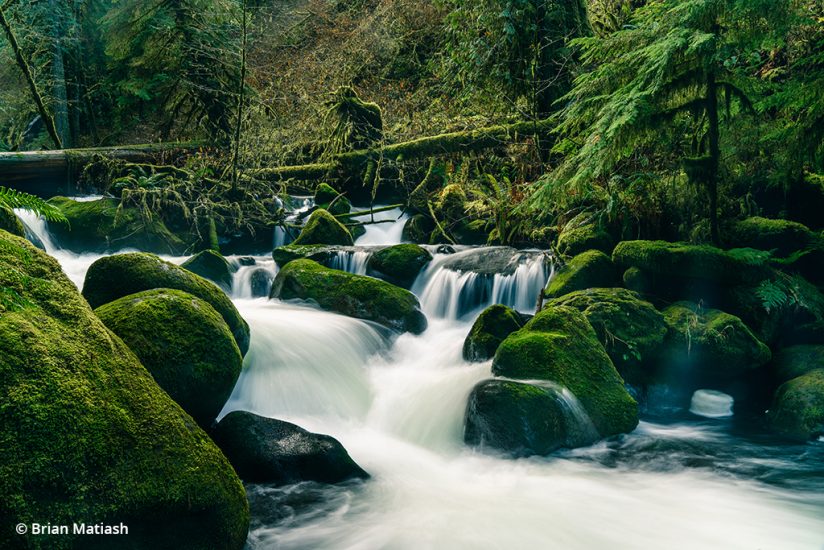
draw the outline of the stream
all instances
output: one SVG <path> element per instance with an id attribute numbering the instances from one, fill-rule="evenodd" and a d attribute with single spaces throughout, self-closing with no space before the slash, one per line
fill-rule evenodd
<path id="1" fill-rule="evenodd" d="M 377 325 L 293 303 L 251 298 L 251 272 L 261 267 L 274 276 L 277 269 L 267 250 L 255 257 L 257 266 L 240 267 L 235 275 L 233 301 L 251 328 L 251 346 L 235 389 L 220 416 L 237 409 L 293 422 L 309 430 L 335 436 L 372 478 L 333 486 L 310 482 L 284 487 L 247 484 L 253 519 L 247 543 L 249 549 L 388 549 L 457 548 L 660 549 L 701 548 L 746 549 L 824 549 L 824 442 L 790 446 L 717 411 L 711 400 L 693 406 L 702 416 L 685 411 L 666 417 L 644 417 L 635 432 L 580 449 L 515 460 L 468 448 L 462 442 L 463 418 L 468 395 L 475 384 L 491 377 L 490 363 L 468 364 L 461 358 L 462 343 L 477 313 L 490 304 L 503 303 L 524 312 L 534 312 L 536 297 L 552 273 L 540 251 L 525 251 L 510 273 L 483 274 L 450 270 L 448 264 L 476 250 L 459 246 L 454 254 L 437 254 L 412 287 L 430 323 L 422 335 L 393 335 Z M 392 211 L 380 215 L 395 222 L 370 226 L 356 244 L 366 247 L 336 259 L 336 267 L 363 274 L 370 247 L 400 243 L 404 218 Z M 18 212 L 79 288 L 89 265 L 101 256 L 60 250 L 41 221 L 24 212 Z M 181 264 L 186 258 L 165 258 Z"/>

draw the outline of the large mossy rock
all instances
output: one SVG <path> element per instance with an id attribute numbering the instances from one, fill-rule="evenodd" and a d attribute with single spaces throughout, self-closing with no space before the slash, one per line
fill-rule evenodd
<path id="1" fill-rule="evenodd" d="M 241 478 L 247 482 L 283 485 L 307 481 L 314 481 L 326 483 L 337 483 L 355 478 L 365 479 L 370 476 L 354 462 L 345 449 L 337 440 L 327 435 L 314 434 L 287 422 L 263 417 L 244 411 L 236 411 L 228 414 L 217 424 L 212 433 L 214 440 L 223 451 Z"/>
<path id="2" fill-rule="evenodd" d="M 147 253 L 125 253 L 102 258 L 94 262 L 87 272 L 83 288 L 83 295 L 92 307 L 96 308 L 125 296 L 152 289 L 165 288 L 180 290 L 193 295 L 209 303 L 223 318 L 229 327 L 243 355 L 248 351 L 250 336 L 249 328 L 227 295 L 213 283 L 187 270 Z"/>
<path id="3" fill-rule="evenodd" d="M 463 356 L 465 360 L 472 362 L 482 362 L 493 358 L 500 344 L 512 333 L 522 328 L 525 323 L 521 314 L 510 308 L 500 304 L 496 304 L 489 307 L 479 314 L 463 344 Z"/>
<path id="4" fill-rule="evenodd" d="M 326 266 L 340 251 L 355 250 L 351 247 L 323 245 L 299 245 L 292 244 L 278 247 L 273 250 L 272 255 L 275 262 L 281 270 L 288 263 L 297 259 L 310 259 Z"/>
<path id="5" fill-rule="evenodd" d="M 428 243 L 430 240 L 430 236 L 436 228 L 435 224 L 430 217 L 420 214 L 416 214 L 405 223 L 402 234 L 402 240 L 414 243 Z"/>
<path id="6" fill-rule="evenodd" d="M 70 525 L 74 522 L 117 524 L 122 522 L 129 527 L 129 535 L 121 538 L 65 535 L 48 539 L 48 548 L 111 548 L 113 544 L 126 548 L 207 548 L 240 550 L 244 546 L 249 522 L 248 506 L 244 489 L 225 457 L 202 430 L 157 384 L 122 340 L 110 332 L 94 314 L 55 261 L 26 242 L 0 230 L 0 452 L 0 524 L 0 548 L 39 548 L 44 540 L 14 534 L 10 527 L 18 523 L 47 522 L 53 525 Z"/>
<path id="7" fill-rule="evenodd" d="M 573 292 L 549 302 L 546 307 L 569 306 L 581 311 L 592 326 L 618 371 L 627 382 L 638 385 L 645 382 L 651 377 L 650 368 L 657 358 L 668 332 L 663 315 L 654 308 L 652 304 L 643 300 L 634 292 L 619 288 L 601 288 Z"/>
<path id="8" fill-rule="evenodd" d="M 575 415 L 562 395 L 555 389 L 532 384 L 498 380 L 489 380 L 480 383 L 474 387 L 469 397 L 465 419 L 464 440 L 468 445 L 497 450 L 516 456 L 544 455 L 563 447 L 572 448 L 593 443 L 598 438 L 587 418 L 582 422 Z"/>
<path id="9" fill-rule="evenodd" d="M 750 329 L 737 317 L 716 309 L 705 309 L 692 302 L 679 302 L 666 308 L 663 312 L 669 331 L 660 359 L 665 369 L 665 378 L 671 380 L 687 380 L 697 388 L 704 387 L 715 389 L 756 370 L 768 363 L 771 357 L 770 349 L 756 337 Z"/>
<path id="10" fill-rule="evenodd" d="M 520 330 L 512 334 L 502 342 L 494 357 L 492 371 L 495 375 L 524 380 L 547 380 L 561 385 L 571 391 L 585 409 L 599 433 L 603 437 L 632 431 L 638 423 L 638 405 L 625 389 L 624 383 L 598 339 L 594 330 L 582 313 L 576 309 L 565 306 L 546 308 L 539 313 Z"/>
<path id="11" fill-rule="evenodd" d="M 25 238 L 26 234 L 23 224 L 14 212 L 13 210 L 4 206 L 0 206 L 0 229 L 8 232 L 16 236 Z"/>
<path id="12" fill-rule="evenodd" d="M 737 248 L 752 248 L 773 251 L 779 256 L 787 256 L 810 245 L 814 239 L 814 234 L 805 226 L 797 222 L 779 219 L 769 219 L 761 217 L 751 217 L 733 224 L 728 236 L 728 243 Z"/>
<path id="13" fill-rule="evenodd" d="M 339 215 L 351 212 L 351 203 L 345 196 L 341 196 L 339 192 L 326 183 L 322 183 L 315 189 L 314 201 L 315 205 L 322 209 L 329 211 L 333 215 Z"/>
<path id="14" fill-rule="evenodd" d="M 773 403 L 768 412 L 768 419 L 771 428 L 780 435 L 793 439 L 803 441 L 813 439 L 824 434 L 824 369 L 816 369 L 785 383 L 777 390 Z"/>
<path id="15" fill-rule="evenodd" d="M 301 259 L 290 262 L 279 272 L 273 283 L 270 298 L 285 300 L 310 300 L 316 303 L 323 309 L 349 316 L 374 322 L 397 331 L 420 334 L 427 328 L 427 321 L 415 296 L 408 291 L 372 277 L 362 276 L 324 267 L 315 261 Z"/>
<path id="16" fill-rule="evenodd" d="M 615 245 L 614 241 L 610 235 L 595 224 L 586 224 L 582 225 L 568 224 L 559 235 L 558 239 L 557 248 L 560 253 L 567 256 L 576 256 L 588 250 L 597 250 L 607 254 L 611 253 Z"/>
<path id="17" fill-rule="evenodd" d="M 312 213 L 298 237 L 292 244 L 295 245 L 330 245 L 353 246 L 353 241 L 352 236 L 346 227 L 342 224 L 331 214 L 325 210 L 319 209 Z"/>
<path id="18" fill-rule="evenodd" d="M 229 262 L 218 252 L 211 250 L 203 250 L 185 261 L 181 266 L 182 267 L 196 274 L 217 284 L 226 291 L 231 291 L 234 270 Z"/>
<path id="19" fill-rule="evenodd" d="M 603 288 L 615 286 L 618 281 L 617 270 L 609 257 L 601 251 L 589 250 L 574 257 L 552 277 L 545 290 L 545 297 L 554 298 L 576 291 L 591 288 Z"/>
<path id="20" fill-rule="evenodd" d="M 771 366 L 775 378 L 778 383 L 782 383 L 806 374 L 814 370 L 820 369 L 824 369 L 824 345 L 795 345 L 780 350 L 775 353 L 772 359 Z"/>
<path id="21" fill-rule="evenodd" d="M 409 289 L 412 285 L 425 265 L 432 261 L 432 255 L 425 249 L 415 244 L 401 244 L 382 249 L 371 254 L 367 262 L 367 273 L 371 276 L 378 277 L 398 286 Z"/>
<path id="22" fill-rule="evenodd" d="M 77 201 L 63 197 L 54 197 L 48 202 L 60 209 L 68 220 L 68 224 L 58 223 L 50 224 L 50 229 L 62 247 L 78 252 L 100 252 L 121 250 L 127 248 L 136 248 L 141 250 L 165 254 L 182 254 L 191 246 L 195 239 L 188 235 L 180 235 L 173 232 L 156 216 L 147 221 L 141 213 L 133 208 L 124 208 L 117 212 L 121 201 L 111 198 L 106 198 L 90 201 Z"/>
<path id="23" fill-rule="evenodd" d="M 135 354 L 161 387 L 204 428 L 210 427 L 229 397 L 240 374 L 243 360 L 241 354 L 228 326 L 218 312 L 206 302 L 182 291 L 167 289 L 157 289 L 126 296 L 97 308 L 95 312 L 108 328 L 122 339 Z"/>

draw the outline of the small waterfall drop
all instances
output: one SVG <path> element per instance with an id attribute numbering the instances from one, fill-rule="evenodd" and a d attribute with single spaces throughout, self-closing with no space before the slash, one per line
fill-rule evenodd
<path id="1" fill-rule="evenodd" d="M 367 271 L 367 262 L 372 251 L 360 249 L 342 250 L 336 252 L 334 257 L 328 262 L 328 267 L 347 272 L 360 275 L 365 275 Z"/>
<path id="2" fill-rule="evenodd" d="M 244 265 L 239 257 L 228 257 L 227 259 L 235 268 L 232 281 L 232 299 L 250 299 L 264 297 L 268 297 L 274 278 L 277 274 L 278 268 L 271 256 L 251 257 L 252 265 Z"/>
<path id="3" fill-rule="evenodd" d="M 410 216 L 398 208 L 387 211 L 377 213 L 371 216 L 367 213 L 361 216 L 357 216 L 352 220 L 363 222 L 369 221 L 382 222 L 363 226 L 366 232 L 356 240 L 355 244 L 360 245 L 394 245 L 402 242 L 402 237 L 403 229 Z M 374 208 L 381 208 L 377 204 Z"/>

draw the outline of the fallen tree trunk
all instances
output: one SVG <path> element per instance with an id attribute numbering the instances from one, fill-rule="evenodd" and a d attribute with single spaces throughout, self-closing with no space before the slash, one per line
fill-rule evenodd
<path id="1" fill-rule="evenodd" d="M 163 153 L 186 152 L 195 150 L 201 145 L 192 141 L 186 143 L 162 143 L 104 148 L 96 148 L 0 153 L 0 184 L 33 194 L 46 197 L 69 193 L 73 190 L 77 177 L 84 166 L 98 155 L 135 162 L 153 162 Z"/>
<path id="2" fill-rule="evenodd" d="M 331 162 L 303 165 L 260 169 L 250 173 L 257 177 L 279 181 L 292 178 L 297 179 L 319 179 L 331 174 L 362 168 L 368 160 L 380 159 L 394 161 L 425 158 L 439 155 L 482 150 L 505 145 L 517 140 L 519 136 L 541 134 L 550 131 L 554 125 L 554 121 L 546 119 L 539 121 L 518 123 L 424 137 L 379 148 L 361 150 L 344 153 L 332 157 Z"/>

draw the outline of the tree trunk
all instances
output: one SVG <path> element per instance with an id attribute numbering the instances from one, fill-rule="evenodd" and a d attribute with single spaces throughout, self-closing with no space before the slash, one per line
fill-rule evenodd
<path id="1" fill-rule="evenodd" d="M 0 8 L 0 26 L 2 26 L 13 51 L 15 55 L 16 62 L 23 73 L 29 87 L 33 100 L 42 119 L 49 135 L 57 149 L 61 149 L 63 146 L 53 118 L 48 112 L 45 107 L 42 96 L 39 91 L 30 68 L 20 47 L 2 8 Z"/>
<path id="2" fill-rule="evenodd" d="M 52 18 L 51 30 L 52 34 L 52 59 L 51 68 L 53 95 L 55 103 L 54 111 L 55 127 L 63 148 L 71 148 L 67 86 L 66 85 L 64 56 L 62 45 L 61 10 L 57 0 L 50 0 L 49 4 Z"/>
<path id="3" fill-rule="evenodd" d="M 711 68 L 708 72 L 707 79 L 707 112 L 709 128 L 708 134 L 709 144 L 709 162 L 707 178 L 707 189 L 709 197 L 709 217 L 712 243 L 719 247 L 720 241 L 718 222 L 718 184 L 720 157 L 719 140 L 719 125 L 717 85 L 715 71 Z"/>
<path id="4" fill-rule="evenodd" d="M 246 0 L 242 1 L 242 36 L 241 59 L 241 68 L 240 72 L 238 97 L 237 114 L 232 162 L 232 193 L 237 192 L 238 174 L 239 148 L 241 133 L 246 72 L 247 42 L 248 35 L 247 34 L 247 5 Z"/>

